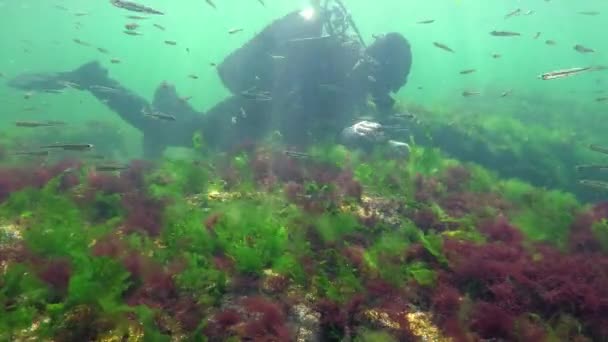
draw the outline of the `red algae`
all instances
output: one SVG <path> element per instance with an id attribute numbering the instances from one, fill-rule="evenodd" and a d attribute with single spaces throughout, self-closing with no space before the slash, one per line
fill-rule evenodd
<path id="1" fill-rule="evenodd" d="M 123 229 L 125 233 L 141 232 L 153 237 L 159 235 L 163 227 L 163 216 L 165 205 L 162 201 L 143 196 L 138 193 L 132 193 L 123 197 L 123 205 L 127 211 L 127 217 Z"/>

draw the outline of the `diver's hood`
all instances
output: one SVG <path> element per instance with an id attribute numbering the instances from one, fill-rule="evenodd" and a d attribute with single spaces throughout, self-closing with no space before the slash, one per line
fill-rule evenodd
<path id="1" fill-rule="evenodd" d="M 366 54 L 374 59 L 376 64 L 372 69 L 372 75 L 374 78 L 378 92 L 388 91 L 389 92 L 396 92 L 406 84 L 408 75 L 410 71 L 412 60 L 411 50 L 409 42 L 399 33 L 389 33 L 376 39 L 366 50 Z"/>

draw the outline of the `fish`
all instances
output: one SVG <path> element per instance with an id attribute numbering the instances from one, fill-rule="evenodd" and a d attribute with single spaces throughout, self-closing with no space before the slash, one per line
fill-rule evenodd
<path id="1" fill-rule="evenodd" d="M 412 120 L 416 119 L 416 115 L 408 112 L 401 112 L 399 113 L 393 114 L 394 117 L 399 118 L 403 118 Z"/>
<path id="2" fill-rule="evenodd" d="M 241 28 L 232 28 L 234 29 L 230 29 L 228 32 L 229 34 L 233 34 L 238 33 L 243 31 L 243 29 Z"/>
<path id="3" fill-rule="evenodd" d="M 476 72 L 476 69 L 465 69 L 467 70 L 463 70 L 458 73 L 465 75 L 466 74 L 470 74 Z"/>
<path id="4" fill-rule="evenodd" d="M 596 11 L 579 11 L 578 14 L 590 16 L 595 16 L 600 14 L 600 12 Z"/>
<path id="5" fill-rule="evenodd" d="M 502 55 L 497 53 L 493 53 L 495 54 L 492 54 L 492 58 L 497 59 L 502 57 Z"/>
<path id="6" fill-rule="evenodd" d="M 539 77 L 543 80 L 549 80 L 567 77 L 572 76 L 591 69 L 590 67 L 579 67 L 575 68 L 553 71 L 541 74 Z"/>
<path id="7" fill-rule="evenodd" d="M 66 6 L 58 5 L 54 5 L 53 7 L 60 10 L 67 11 L 68 11 L 68 8 L 64 7 Z"/>
<path id="8" fill-rule="evenodd" d="M 584 165 L 578 165 L 575 167 L 576 171 L 580 172 L 585 171 L 608 171 L 608 165 L 596 164 L 586 164 Z"/>
<path id="9" fill-rule="evenodd" d="M 138 28 L 139 26 L 139 24 L 135 23 L 128 23 L 127 25 L 126 23 L 124 27 L 128 30 L 134 30 Z"/>
<path id="10" fill-rule="evenodd" d="M 86 16 L 90 14 L 87 12 L 77 12 L 73 14 L 75 15 L 74 16 L 80 17 L 81 16 Z"/>
<path id="11" fill-rule="evenodd" d="M 599 102 L 603 102 L 608 101 L 608 97 L 598 97 L 600 98 L 596 98 L 595 101 Z"/>
<path id="12" fill-rule="evenodd" d="M 525 12 L 524 15 L 526 15 L 526 16 L 534 14 L 536 12 L 533 10 L 529 10 Z"/>
<path id="13" fill-rule="evenodd" d="M 269 92 L 265 91 L 257 92 L 253 91 L 250 89 L 251 90 L 246 90 L 241 92 L 240 95 L 249 100 L 260 101 L 271 101 L 272 99 Z"/>
<path id="14" fill-rule="evenodd" d="M 174 46 L 178 43 L 177 42 L 169 40 L 165 40 L 164 42 L 166 45 L 170 45 Z"/>
<path id="15" fill-rule="evenodd" d="M 275 60 L 281 60 L 286 58 L 285 56 L 279 55 L 270 55 L 271 58 Z"/>
<path id="16" fill-rule="evenodd" d="M 45 151 L 23 151 L 15 152 L 14 155 L 21 156 L 29 156 L 40 157 L 47 156 L 51 153 L 47 150 L 43 150 Z"/>
<path id="17" fill-rule="evenodd" d="M 153 24 L 153 26 L 163 31 L 165 31 L 165 27 L 164 27 L 159 24 L 155 24 L 157 23 Z"/>
<path id="18" fill-rule="evenodd" d="M 144 5 L 129 1 L 123 0 L 110 0 L 111 4 L 116 7 L 135 12 L 139 12 L 149 14 L 164 15 L 164 13 Z"/>
<path id="19" fill-rule="evenodd" d="M 43 91 L 44 93 L 55 94 L 60 94 L 64 92 L 64 90 L 62 89 L 44 89 Z"/>
<path id="20" fill-rule="evenodd" d="M 505 31 L 497 31 L 495 30 L 490 32 L 490 35 L 495 36 L 502 37 L 506 37 L 521 36 L 521 34 L 517 32 Z"/>
<path id="21" fill-rule="evenodd" d="M 144 17 L 135 15 L 131 15 L 126 17 L 129 19 L 136 20 L 144 20 L 148 19 L 148 17 Z"/>
<path id="22" fill-rule="evenodd" d="M 208 64 L 212 67 L 216 67 L 218 65 L 216 63 L 212 62 L 211 62 Z"/>
<path id="23" fill-rule="evenodd" d="M 501 93 L 500 97 L 505 97 L 509 96 L 512 92 L 512 89 L 508 89 L 510 90 L 507 90 L 502 93 Z"/>
<path id="24" fill-rule="evenodd" d="M 96 49 L 101 53 L 103 53 L 106 54 L 110 52 L 106 49 L 100 47 Z"/>
<path id="25" fill-rule="evenodd" d="M 142 35 L 141 33 L 133 30 L 125 30 L 122 32 L 128 35 L 134 36 L 138 36 Z"/>
<path id="26" fill-rule="evenodd" d="M 182 102 L 187 102 L 192 99 L 192 96 L 182 96 L 184 97 L 180 97 L 179 100 Z"/>
<path id="27" fill-rule="evenodd" d="M 436 47 L 449 52 L 454 53 L 455 51 L 450 48 L 446 45 L 442 43 L 437 42 L 433 42 L 433 45 Z"/>
<path id="28" fill-rule="evenodd" d="M 89 154 L 85 155 L 86 159 L 97 160 L 102 160 L 106 158 L 104 155 L 98 154 Z"/>
<path id="29" fill-rule="evenodd" d="M 29 99 L 35 94 L 31 92 L 28 92 L 24 94 L 23 97 L 25 99 Z"/>
<path id="30" fill-rule="evenodd" d="M 192 74 L 191 74 L 187 76 L 189 77 L 189 78 L 197 80 L 198 79 L 200 78 L 196 75 Z"/>
<path id="31" fill-rule="evenodd" d="M 585 186 L 599 190 L 608 190 L 608 182 L 595 180 L 590 180 L 584 179 L 586 180 L 580 180 L 577 182 L 581 185 Z"/>
<path id="32" fill-rule="evenodd" d="M 305 153 L 294 151 L 288 150 L 284 150 L 283 152 L 286 156 L 301 159 L 306 159 L 310 158 L 310 155 Z"/>
<path id="33" fill-rule="evenodd" d="M 75 38 L 74 37 L 73 42 L 75 42 L 77 44 L 84 46 L 90 46 L 90 44 L 79 39 Z"/>
<path id="34" fill-rule="evenodd" d="M 16 121 L 14 126 L 21 127 L 33 128 L 44 127 L 50 127 L 63 125 L 67 124 L 65 122 L 55 121 Z"/>
<path id="35" fill-rule="evenodd" d="M 467 97 L 476 96 L 481 94 L 480 92 L 472 91 L 463 91 L 462 94 L 463 97 Z"/>
<path id="36" fill-rule="evenodd" d="M 433 19 L 428 19 L 430 20 L 426 20 L 418 21 L 417 24 L 430 24 L 435 22 L 435 20 Z"/>
<path id="37" fill-rule="evenodd" d="M 367 77 L 369 81 L 373 83 L 377 82 L 377 81 L 373 76 L 369 75 L 367 76 L 369 77 Z"/>
<path id="38" fill-rule="evenodd" d="M 110 61 L 110 63 L 114 64 L 118 64 L 121 63 L 121 60 L 117 58 L 112 58 Z"/>
<path id="39" fill-rule="evenodd" d="M 91 85 L 88 89 L 95 90 L 102 92 L 111 93 L 115 93 L 119 91 L 117 89 L 105 86 L 97 85 Z"/>
<path id="40" fill-rule="evenodd" d="M 214 9 L 218 9 L 217 8 L 215 4 L 212 0 L 205 0 L 205 1 L 208 5 Z"/>
<path id="41" fill-rule="evenodd" d="M 608 148 L 600 146 L 595 144 L 591 144 L 590 146 L 589 144 L 589 149 L 593 151 L 605 154 L 608 154 Z"/>
<path id="42" fill-rule="evenodd" d="M 177 119 L 174 115 L 162 113 L 157 111 L 150 113 L 144 110 L 142 111 L 143 115 L 150 118 L 165 121 L 177 121 Z"/>
<path id="43" fill-rule="evenodd" d="M 552 40 L 546 40 L 545 43 L 547 45 L 556 45 L 556 42 Z"/>
<path id="44" fill-rule="evenodd" d="M 60 149 L 68 151 L 86 151 L 90 150 L 94 148 L 94 144 L 58 144 L 56 145 L 48 145 L 42 146 L 39 148 L 46 149 Z"/>
<path id="45" fill-rule="evenodd" d="M 518 8 L 510 12 L 505 15 L 505 19 L 506 19 L 510 18 L 514 16 L 518 16 L 520 15 L 522 10 L 519 8 Z"/>
<path id="46" fill-rule="evenodd" d="M 534 35 L 533 39 L 538 39 L 540 37 L 541 33 L 542 32 L 538 32 Z"/>
<path id="47" fill-rule="evenodd" d="M 578 44 L 574 46 L 574 50 L 575 50 L 581 53 L 592 53 L 596 51 L 592 49 L 579 44 Z"/>
<path id="48" fill-rule="evenodd" d="M 296 38 L 287 40 L 286 42 L 291 43 L 302 43 L 320 41 L 329 39 L 334 36 L 328 34 L 324 35 L 312 37 Z"/>
<path id="49" fill-rule="evenodd" d="M 120 164 L 100 164 L 102 165 L 97 165 L 95 166 L 95 170 L 101 172 L 112 172 L 125 170 L 129 168 L 129 166 L 128 165 Z"/>
<path id="50" fill-rule="evenodd" d="M 264 1 L 262 0 L 258 0 L 258 1 L 261 5 L 265 7 L 266 6 Z"/>

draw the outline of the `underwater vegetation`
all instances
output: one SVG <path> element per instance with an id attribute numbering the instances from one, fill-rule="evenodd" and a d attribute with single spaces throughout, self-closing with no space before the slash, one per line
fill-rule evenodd
<path id="1" fill-rule="evenodd" d="M 0 170 L 0 340 L 100 341 L 105 340 L 148 341 L 190 340 L 195 341 L 339 341 L 347 338 L 356 341 L 474 341 L 490 339 L 512 341 L 602 341 L 608 336 L 608 204 L 582 205 L 569 193 L 545 190 L 515 179 L 503 180 L 482 167 L 446 158 L 438 150 L 414 146 L 408 160 L 389 160 L 382 149 L 363 155 L 339 147 L 315 146 L 303 157 L 294 157 L 267 146 L 248 146 L 224 155 L 208 154 L 197 159 L 168 159 L 157 163 L 132 161 L 125 170 L 107 173 L 90 170 L 86 161 L 64 161 L 48 166 L 5 167 Z"/>

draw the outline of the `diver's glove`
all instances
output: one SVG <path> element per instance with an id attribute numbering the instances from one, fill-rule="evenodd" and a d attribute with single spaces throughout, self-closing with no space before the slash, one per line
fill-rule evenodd
<path id="1" fill-rule="evenodd" d="M 381 142 L 386 141 L 386 138 L 383 132 L 382 125 L 378 123 L 369 121 L 360 121 L 351 126 L 348 127 L 343 130 L 341 136 L 342 141 L 345 145 L 356 146 Z"/>

